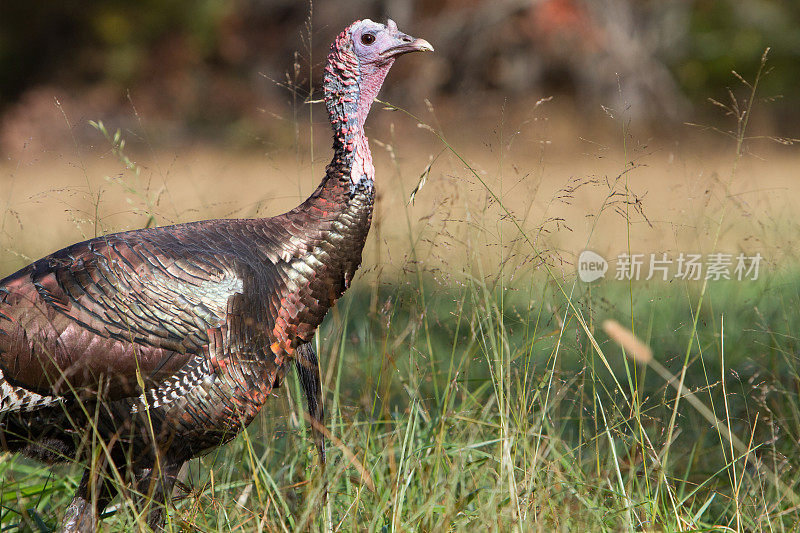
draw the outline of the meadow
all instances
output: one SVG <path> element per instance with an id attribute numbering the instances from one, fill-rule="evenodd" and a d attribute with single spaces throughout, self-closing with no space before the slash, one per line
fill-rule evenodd
<path id="1" fill-rule="evenodd" d="M 487 109 L 478 130 L 430 105 L 415 115 L 377 105 L 368 128 L 377 169 L 379 198 L 361 273 L 318 332 L 328 426 L 328 468 L 321 472 L 308 434 L 300 386 L 292 374 L 257 420 L 231 443 L 190 463 L 174 496 L 168 531 L 456 531 L 794 531 L 800 522 L 798 329 L 800 325 L 800 279 L 795 251 L 799 153 L 792 141 L 751 135 L 747 123 L 759 104 L 754 84 L 743 88 L 722 131 L 688 126 L 670 140 L 639 134 L 621 110 L 606 110 L 587 133 L 555 103 L 545 100 Z M 253 150 L 230 150 L 204 145 L 172 150 L 152 138 L 146 119 L 137 131 L 122 131 L 57 108 L 75 142 L 55 150 L 28 146 L 1 164 L 0 276 L 67 244 L 111 231 L 208 218 L 267 216 L 289 209 L 314 189 L 329 157 L 327 125 L 301 122 L 283 141 Z M 0 531 L 51 531 L 81 478 L 75 464 L 51 468 L 5 453 L 0 460 Z M 718 253 L 764 256 L 756 279 L 615 279 L 618 254 Z M 605 278 L 586 284 L 576 276 L 577 256 L 587 248 L 612 261 Z M 142 519 L 123 498 L 106 513 L 104 531 L 143 530 Z M 622 325 L 603 330 L 609 318 Z"/>

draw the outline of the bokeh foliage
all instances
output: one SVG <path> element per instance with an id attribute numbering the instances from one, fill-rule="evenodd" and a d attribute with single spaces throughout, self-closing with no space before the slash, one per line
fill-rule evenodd
<path id="1" fill-rule="evenodd" d="M 187 39 L 189 48 L 206 61 L 212 60 L 221 21 L 232 5 L 222 1 L 148 0 L 129 2 L 118 0 L 103 0 L 90 3 L 72 0 L 61 2 L 3 2 L 0 20 L 0 102 L 9 103 L 32 84 L 61 79 L 77 84 L 108 80 L 122 84 L 132 84 L 146 74 L 142 68 L 144 58 L 162 40 L 176 33 Z"/>
<path id="2" fill-rule="evenodd" d="M 228 99 L 212 94 L 181 98 L 180 90 L 164 91 L 157 83 L 151 90 L 154 99 L 185 100 L 169 118 L 192 123 L 201 112 L 220 124 L 252 111 L 257 106 L 238 94 L 263 90 L 264 78 L 284 81 L 299 61 L 303 75 L 318 67 L 332 34 L 355 18 L 396 18 L 401 25 L 424 33 L 437 46 L 436 63 L 419 78 L 401 69 L 394 78 L 399 94 L 420 83 L 427 97 L 461 96 L 464 90 L 535 97 L 562 92 L 582 102 L 609 104 L 609 94 L 617 90 L 614 75 L 620 65 L 630 64 L 630 76 L 650 77 L 649 68 L 660 69 L 675 82 L 652 82 L 670 95 L 668 101 L 703 105 L 707 97 L 724 98 L 734 69 L 746 77 L 754 73 L 764 49 L 771 46 L 772 73 L 764 80 L 764 96 L 784 99 L 772 108 L 772 120 L 786 125 L 794 119 L 800 75 L 800 3 L 789 1 L 751 0 L 636 1 L 540 0 L 508 2 L 427 0 L 403 4 L 389 0 L 348 2 L 274 0 L 226 2 L 219 0 L 179 0 L 128 2 L 120 0 L 59 2 L 2 2 L 0 21 L 0 116 L 29 90 L 40 85 L 67 87 L 77 94 L 89 87 L 103 85 L 122 95 L 150 87 L 152 81 L 193 87 L 204 84 Z M 645 108 L 659 109 L 658 96 L 644 92 Z M 276 91 L 260 98 L 269 100 L 281 91 Z M 595 65 L 600 73 L 584 75 Z M 641 67 L 634 63 L 646 55 Z"/>
<path id="3" fill-rule="evenodd" d="M 769 46 L 771 74 L 763 79 L 763 95 L 768 96 L 781 96 L 785 105 L 777 104 L 779 108 L 784 109 L 789 106 L 797 107 L 800 82 L 800 3 L 787 1 L 749 0 L 745 1 L 727 0 L 702 0 L 694 3 L 691 14 L 688 45 L 675 60 L 673 67 L 682 88 L 694 101 L 701 101 L 711 95 L 718 95 L 731 84 L 731 71 L 735 70 L 741 74 L 748 75 L 757 70 L 762 52 Z"/>

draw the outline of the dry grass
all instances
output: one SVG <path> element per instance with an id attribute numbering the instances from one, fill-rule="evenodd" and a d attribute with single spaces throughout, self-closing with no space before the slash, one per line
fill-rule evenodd
<path id="1" fill-rule="evenodd" d="M 703 252 L 711 245 L 712 217 L 727 197 L 733 207 L 722 228 L 720 247 L 730 251 L 758 248 L 775 264 L 794 259 L 794 215 L 800 207 L 800 182 L 797 177 L 800 155 L 796 149 L 763 142 L 754 146 L 755 154 L 744 159 L 727 196 L 724 183 L 733 162 L 725 146 L 655 140 L 626 150 L 605 130 L 569 138 L 556 118 L 547 117 L 546 107 L 514 119 L 500 115 L 468 134 L 455 135 L 458 149 L 513 214 L 547 246 L 568 261 L 587 245 L 608 258 L 625 250 L 629 231 L 635 252 Z M 0 243 L 9 253 L 0 258 L 0 272 L 11 273 L 15 268 L 70 243 L 104 233 L 146 226 L 151 213 L 159 225 L 207 218 L 268 216 L 282 212 L 299 203 L 317 184 L 328 158 L 326 150 L 311 164 L 299 161 L 290 148 L 261 152 L 228 150 L 207 144 L 173 151 L 162 147 L 149 150 L 141 142 L 131 156 L 139 173 L 126 169 L 108 149 L 109 144 L 97 133 L 97 148 L 81 146 L 50 152 L 23 149 L 0 162 L 0 184 L 4 213 L 0 229 Z M 432 132 L 414 127 L 413 121 L 385 111 L 371 131 L 379 192 L 376 225 L 387 254 L 370 249 L 364 254 L 368 266 L 408 257 L 408 217 L 414 233 L 424 237 L 420 251 L 432 267 L 458 268 L 467 258 L 456 249 L 443 251 L 465 239 L 477 222 L 465 223 L 465 217 L 492 206 L 485 189 L 450 153 L 444 153 Z M 431 173 L 412 206 L 405 205 L 420 176 L 434 157 Z M 328 146 L 328 127 L 316 126 L 317 146 Z M 443 131 L 463 132 L 458 122 L 441 127 Z M 549 140 L 550 130 L 560 131 L 560 141 Z M 627 178 L 631 195 L 626 201 L 623 188 Z M 501 140 L 500 120 L 508 136 Z"/>

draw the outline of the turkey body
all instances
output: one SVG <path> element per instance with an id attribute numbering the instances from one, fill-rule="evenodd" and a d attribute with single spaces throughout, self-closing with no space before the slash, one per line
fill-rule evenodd
<path id="1" fill-rule="evenodd" d="M 77 420 L 97 415 L 101 436 L 128 439 L 129 449 L 139 450 L 155 436 L 157 448 L 169 450 L 174 459 L 185 460 L 229 440 L 253 419 L 282 378 L 299 345 L 309 342 L 328 309 L 345 290 L 358 267 L 371 218 L 373 190 L 362 189 L 352 196 L 344 179 L 333 172 L 304 204 L 282 216 L 266 219 L 208 221 L 107 235 L 71 246 L 37 261 L 0 282 L 0 401 L 3 447 L 51 462 L 74 457 L 83 437 L 92 436 Z"/>
<path id="2" fill-rule="evenodd" d="M 111 480 L 120 479 L 133 487 L 136 505 L 154 504 L 146 516 L 151 527 L 159 528 L 164 521 L 164 500 L 184 462 L 232 439 L 254 419 L 294 360 L 306 398 L 316 444 L 324 465 L 322 392 L 316 355 L 309 341 L 328 310 L 348 286 L 358 266 L 371 219 L 374 190 L 361 187 L 353 193 L 346 177 L 332 168 L 315 193 L 298 208 L 272 219 L 216 220 L 114 234 L 76 244 L 43 258 L 0 281 L 0 447 L 50 463 L 89 458 L 98 440 L 106 444 L 101 469 L 86 469 L 73 501 L 65 513 L 62 531 L 93 531 L 100 512 L 120 490 Z"/>
<path id="3" fill-rule="evenodd" d="M 63 532 L 94 531 L 99 515 L 118 491 L 130 487 L 135 505 L 149 507 L 147 523 L 156 529 L 162 525 L 166 499 L 180 467 L 188 460 L 230 440 L 255 418 L 294 361 L 306 397 L 314 438 L 324 466 L 323 407 L 317 355 L 309 342 L 329 309 L 349 286 L 357 269 L 371 222 L 374 193 L 374 168 L 363 128 L 369 109 L 396 55 L 433 48 L 425 41 L 402 34 L 391 20 L 385 25 L 366 20 L 355 22 L 335 39 L 327 60 L 323 88 L 334 139 L 334 156 L 319 187 L 300 206 L 271 219 L 213 220 L 113 234 L 72 245 L 35 262 L 0 281 L 0 448 L 49 462 L 84 460 L 88 465 L 62 523 Z"/>

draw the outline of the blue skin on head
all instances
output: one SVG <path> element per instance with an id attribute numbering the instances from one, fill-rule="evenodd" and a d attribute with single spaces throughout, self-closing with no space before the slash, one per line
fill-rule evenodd
<path id="1" fill-rule="evenodd" d="M 383 65 L 399 55 L 415 51 L 432 51 L 433 47 L 426 41 L 422 39 L 416 39 L 398 30 L 397 26 L 390 18 L 386 24 L 377 23 L 369 19 L 365 19 L 352 25 L 350 29 L 351 38 L 356 56 L 362 66 L 370 64 Z"/>
<path id="2" fill-rule="evenodd" d="M 371 105 L 396 57 L 406 53 L 418 51 L 432 51 L 433 47 L 423 39 L 416 39 L 399 31 L 395 23 L 389 19 L 386 25 L 367 19 L 354 23 L 338 36 L 332 48 L 325 76 L 325 99 L 334 129 L 334 148 L 348 170 L 352 172 L 351 195 L 355 194 L 358 184 L 371 189 L 373 170 L 368 144 L 363 134 L 363 127 Z"/>

